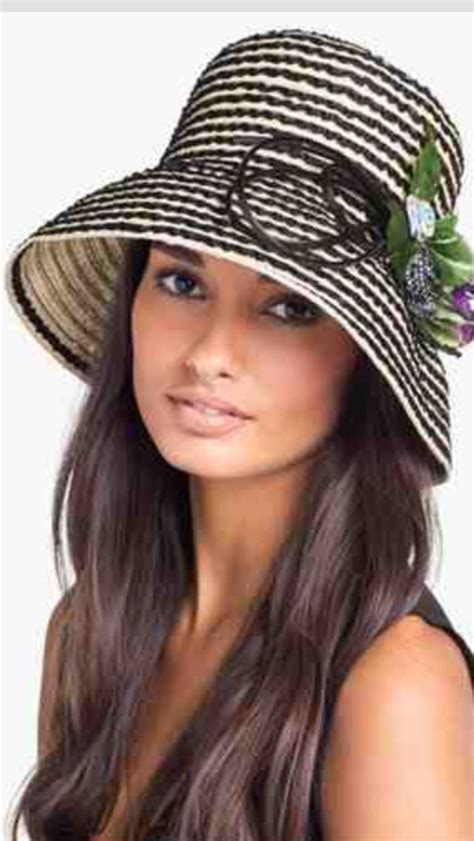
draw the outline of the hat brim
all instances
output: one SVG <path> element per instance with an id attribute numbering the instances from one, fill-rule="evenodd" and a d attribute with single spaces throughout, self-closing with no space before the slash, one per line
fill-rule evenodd
<path id="1" fill-rule="evenodd" d="M 371 256 L 351 265 L 314 267 L 262 244 L 257 238 L 233 225 L 225 211 L 224 198 L 231 181 L 231 171 L 225 167 L 192 165 L 173 168 L 145 169 L 108 184 L 79 199 L 32 234 L 13 251 L 7 265 L 6 291 L 13 307 L 37 340 L 64 366 L 85 381 L 100 344 L 105 316 L 124 255 L 124 243 L 129 238 L 154 239 L 186 245 L 214 256 L 224 258 L 266 274 L 311 301 L 340 322 L 390 384 L 414 426 L 439 463 L 442 482 L 451 471 L 451 452 L 448 384 L 444 364 L 437 351 L 419 340 L 386 258 Z M 299 226 L 303 237 L 311 225 L 309 218 L 295 213 L 291 195 L 281 183 L 269 180 L 259 185 L 262 214 L 268 213 L 268 224 L 280 233 L 287 228 L 293 238 Z"/>

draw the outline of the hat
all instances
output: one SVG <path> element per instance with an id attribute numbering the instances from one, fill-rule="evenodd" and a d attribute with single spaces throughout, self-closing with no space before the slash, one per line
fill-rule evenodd
<path id="1" fill-rule="evenodd" d="M 429 88 L 366 47 L 328 34 L 296 28 L 254 33 L 224 46 L 205 66 L 191 90 L 169 142 L 157 164 L 102 186 L 77 200 L 21 242 L 8 260 L 6 284 L 9 300 L 28 329 L 57 360 L 86 382 L 99 353 L 106 315 L 129 238 L 156 239 L 202 251 L 265 273 L 323 309 L 347 330 L 390 385 L 417 432 L 434 456 L 443 482 L 451 470 L 450 413 L 448 383 L 441 353 L 455 353 L 474 336 L 474 317 L 470 308 L 472 253 L 456 231 L 453 211 L 465 167 L 460 134 L 449 114 Z"/>

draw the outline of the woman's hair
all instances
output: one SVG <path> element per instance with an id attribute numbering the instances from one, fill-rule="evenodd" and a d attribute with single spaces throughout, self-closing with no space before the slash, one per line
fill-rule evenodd
<path id="1" fill-rule="evenodd" d="M 205 698 L 130 812 L 130 839 L 171 839 L 178 841 L 278 841 L 304 838 L 308 825 L 319 821 L 319 771 L 336 694 L 350 667 L 380 632 L 415 605 L 430 569 L 434 537 L 441 531 L 432 493 L 437 467 L 389 386 L 363 352 L 348 384 L 337 426 L 316 450 L 297 519 L 274 557 L 269 574 L 236 641 Z M 102 357 L 98 361 L 59 466 L 54 493 L 52 520 L 55 565 L 67 607 L 61 639 L 58 686 L 52 719 L 55 746 L 35 767 L 14 811 L 13 839 L 22 816 L 32 841 L 84 841 L 105 826 L 118 791 L 119 774 L 133 743 L 142 701 L 148 697 L 165 639 L 195 583 L 188 475 L 165 461 L 144 426 L 133 392 L 130 314 L 133 297 L 146 265 L 149 241 L 128 240 L 124 267 L 105 331 Z M 61 525 L 76 578 L 68 589 Z"/>

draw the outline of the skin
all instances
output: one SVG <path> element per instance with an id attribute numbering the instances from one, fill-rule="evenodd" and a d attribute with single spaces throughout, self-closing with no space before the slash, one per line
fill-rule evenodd
<path id="1" fill-rule="evenodd" d="M 350 670 L 337 698 L 325 759 L 322 767 L 321 798 L 324 838 L 330 841 L 470 841 L 474 838 L 474 698 L 467 666 L 458 646 L 443 629 L 432 626 L 421 617 L 410 615 L 401 618 L 379 634 Z"/>
<path id="2" fill-rule="evenodd" d="M 287 531 L 316 449 L 331 431 L 337 419 L 345 386 L 361 351 L 353 339 L 336 320 L 277 281 L 262 283 L 257 272 L 234 262 L 198 252 L 202 266 L 169 252 L 166 244 L 155 242 L 134 297 L 131 315 L 134 391 L 139 411 L 153 442 L 168 462 L 189 474 L 198 587 L 195 604 L 185 604 L 176 634 L 188 648 L 193 641 L 203 641 L 216 631 L 239 622 L 264 580 L 271 556 Z M 206 438 L 184 430 L 176 423 L 175 410 L 165 396 L 168 392 L 193 385 L 236 405 L 253 418 L 237 430 L 219 438 Z M 164 289 L 156 285 L 156 271 L 167 269 L 163 279 Z"/>

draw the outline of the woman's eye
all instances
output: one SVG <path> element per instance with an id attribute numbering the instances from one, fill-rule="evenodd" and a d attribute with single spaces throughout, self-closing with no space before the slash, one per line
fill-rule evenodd
<path id="1" fill-rule="evenodd" d="M 289 326 L 301 326 L 311 324 L 322 315 L 321 310 L 308 302 L 303 298 L 299 296 L 288 296 L 273 303 L 273 307 L 279 306 L 288 307 L 296 312 L 296 317 L 292 316 L 288 317 L 275 316 L 276 318 Z M 301 312 L 310 314 L 306 317 L 301 317 Z"/>
<path id="2" fill-rule="evenodd" d="M 158 287 L 162 289 L 168 294 L 178 297 L 190 297 L 185 293 L 189 288 L 189 284 L 200 284 L 192 276 L 185 272 L 179 271 L 162 270 L 155 273 L 153 277 L 154 284 Z M 165 278 L 180 278 L 185 280 L 184 287 L 184 295 L 179 289 L 180 285 L 178 282 L 178 292 L 170 291 L 170 288 L 165 283 Z"/>

